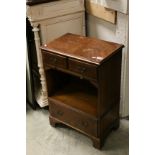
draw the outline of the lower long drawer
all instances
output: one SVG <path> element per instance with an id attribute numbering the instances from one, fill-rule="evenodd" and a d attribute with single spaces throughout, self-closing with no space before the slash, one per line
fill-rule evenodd
<path id="1" fill-rule="evenodd" d="M 50 115 L 55 118 L 59 120 L 65 124 L 67 124 L 76 129 L 78 129 L 83 132 L 89 135 L 95 136 L 96 137 L 98 136 L 97 131 L 97 119 L 94 118 L 89 116 L 90 115 L 85 114 L 82 112 L 78 110 L 67 105 L 66 105 L 54 100 L 55 99 L 50 99 L 49 102 L 49 107 Z"/>

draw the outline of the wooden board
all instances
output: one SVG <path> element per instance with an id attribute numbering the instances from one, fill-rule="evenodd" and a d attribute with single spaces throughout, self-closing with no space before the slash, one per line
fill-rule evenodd
<path id="1" fill-rule="evenodd" d="M 98 3 L 104 6 L 104 7 L 112 9 L 125 14 L 128 14 L 128 9 L 129 5 L 128 7 L 129 3 L 128 5 L 129 1 L 130 0 L 99 0 L 101 1 L 97 0 L 99 1 L 96 3 Z"/>
<path id="2" fill-rule="evenodd" d="M 109 9 L 108 9 L 101 5 L 93 3 L 88 0 L 86 0 L 86 12 L 92 15 L 107 21 L 112 23 L 115 24 L 116 22 L 116 11 Z"/>

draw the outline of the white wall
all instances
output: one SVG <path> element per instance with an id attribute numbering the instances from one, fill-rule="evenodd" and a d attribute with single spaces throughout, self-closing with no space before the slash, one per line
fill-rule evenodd
<path id="1" fill-rule="evenodd" d="M 121 13 L 117 12 L 117 24 L 115 25 L 100 19 L 90 15 L 88 15 L 87 22 L 87 35 L 90 36 L 105 40 L 111 41 L 124 44 L 125 46 L 124 50 L 123 48 L 122 65 L 122 70 L 121 87 L 121 102 L 120 113 L 122 117 L 129 115 L 129 95 L 128 87 L 129 89 L 128 83 L 129 79 L 128 78 L 128 70 L 129 72 L 128 65 L 128 24 L 128 15 Z"/>

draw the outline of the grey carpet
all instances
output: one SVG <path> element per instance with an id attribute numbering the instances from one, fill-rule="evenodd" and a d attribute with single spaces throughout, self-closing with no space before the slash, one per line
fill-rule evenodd
<path id="1" fill-rule="evenodd" d="M 108 137 L 106 141 L 104 146 L 101 151 L 96 149 L 92 147 L 92 142 L 89 138 L 82 134 L 74 130 L 69 128 L 59 127 L 54 128 L 50 126 L 48 118 L 48 110 L 40 109 L 36 109 L 38 110 L 34 111 L 29 107 L 27 107 L 26 124 L 26 130 L 27 134 L 26 139 L 26 145 L 27 155 L 128 155 L 129 153 L 129 131 L 128 133 L 129 124 L 127 120 L 121 120 L 120 127 L 118 130 L 112 132 Z"/>

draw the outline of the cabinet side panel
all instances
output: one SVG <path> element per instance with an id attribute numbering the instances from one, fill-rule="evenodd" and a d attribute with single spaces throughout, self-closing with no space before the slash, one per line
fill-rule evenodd
<path id="1" fill-rule="evenodd" d="M 118 114 L 119 108 L 119 104 L 115 104 L 117 105 L 113 105 L 111 109 L 109 109 L 111 110 L 107 112 L 106 115 L 104 115 L 101 119 L 100 125 L 101 129 L 99 130 L 101 130 L 100 137 L 103 137 L 100 139 L 104 140 L 102 142 L 106 141 L 105 140 L 105 139 L 111 131 L 113 128 L 114 130 L 117 129 L 119 126 L 119 117 L 118 119 L 119 113 Z"/>
<path id="2" fill-rule="evenodd" d="M 99 116 L 101 116 L 103 115 L 111 109 L 113 105 L 118 104 L 119 104 L 120 100 L 120 90 L 121 72 L 121 64 L 122 54 L 122 50 L 120 50 L 105 62 L 103 63 L 99 69 L 99 86 L 100 84 L 99 91 L 99 99 L 98 112 Z M 119 114 L 119 111 L 118 112 Z"/>

